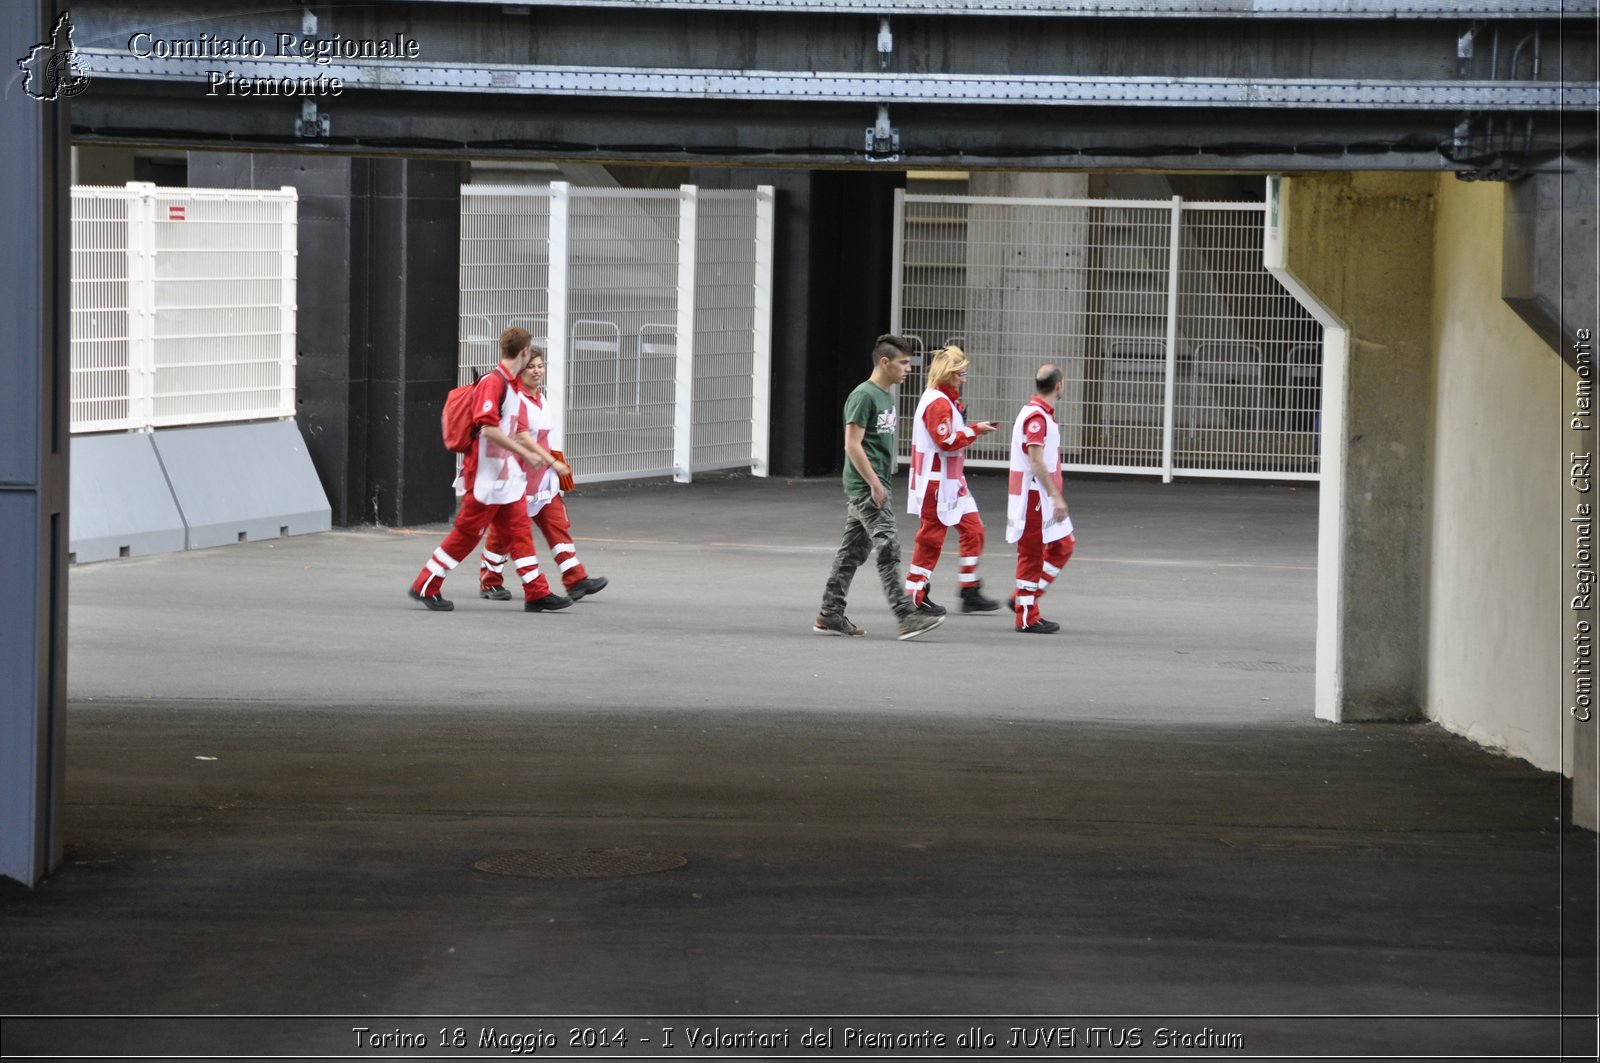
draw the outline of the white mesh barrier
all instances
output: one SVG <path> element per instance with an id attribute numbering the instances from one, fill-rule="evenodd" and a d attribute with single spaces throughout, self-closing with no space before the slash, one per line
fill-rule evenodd
<path id="1" fill-rule="evenodd" d="M 498 337 L 503 329 L 514 326 L 527 328 L 540 348 L 548 345 L 548 304 L 550 189 L 546 188 L 488 188 L 473 188 L 474 195 L 462 195 L 461 224 L 459 383 L 469 383 L 498 362 Z"/>
<path id="2" fill-rule="evenodd" d="M 76 432 L 291 418 L 295 411 L 296 194 L 293 189 L 262 191 L 158 188 L 148 184 L 132 184 L 122 189 L 73 189 L 72 431 Z"/>
<path id="3" fill-rule="evenodd" d="M 72 189 L 71 342 L 71 423 L 73 432 L 124 430 L 136 427 L 130 402 L 128 208 L 132 193 L 126 189 L 81 187 Z"/>
<path id="4" fill-rule="evenodd" d="M 748 465 L 752 449 L 755 348 L 756 276 L 758 266 L 757 203 L 753 197 L 743 193 L 703 192 L 699 195 L 696 252 L 693 468 L 699 471 Z"/>
<path id="5" fill-rule="evenodd" d="M 462 205 L 460 376 L 466 382 L 495 362 L 500 330 L 520 323 L 549 351 L 548 398 L 564 449 L 579 480 L 592 481 L 672 475 L 685 480 L 696 470 L 747 467 L 764 474 L 766 449 L 766 317 L 770 303 L 771 192 L 702 192 L 690 187 L 666 190 L 574 188 L 560 181 L 547 187 L 463 186 Z"/>
<path id="6" fill-rule="evenodd" d="M 1184 204 L 1179 201 L 1055 200 L 987 197 L 902 195 L 897 205 L 899 241 L 893 325 L 919 348 L 911 378 L 901 390 L 901 417 L 910 417 L 923 387 L 925 352 L 952 343 L 962 346 L 974 363 L 964 393 L 970 419 L 1010 422 L 1032 391 L 1033 374 L 1044 361 L 1062 365 L 1067 382 L 1058 415 L 1068 469 L 1141 473 L 1315 478 L 1318 470 L 1316 436 L 1322 330 L 1262 266 L 1263 210 L 1259 204 Z M 998 432 L 968 450 L 974 464 L 1004 466 L 1008 435 Z M 901 433 L 902 459 L 909 453 L 909 433 Z"/>
<path id="7" fill-rule="evenodd" d="M 1179 270 L 1178 334 L 1184 342 L 1180 345 L 1174 462 L 1178 470 L 1214 474 L 1316 473 L 1318 466 L 1316 419 L 1320 406 L 1320 357 L 1322 329 L 1262 267 L 1263 224 L 1260 210 L 1198 206 L 1184 211 Z"/>
<path id="8" fill-rule="evenodd" d="M 572 188 L 571 192 L 568 297 L 571 339 L 568 350 L 566 448 L 588 479 L 668 475 L 673 471 L 676 345 L 646 342 L 651 326 L 674 325 L 678 315 L 679 191 Z"/>

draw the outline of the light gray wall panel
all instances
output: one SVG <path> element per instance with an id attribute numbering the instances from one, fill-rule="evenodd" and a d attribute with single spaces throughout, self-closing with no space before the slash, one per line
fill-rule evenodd
<path id="1" fill-rule="evenodd" d="M 70 552 L 78 563 L 124 556 L 134 556 L 180 551 L 186 547 L 186 527 L 161 467 L 151 436 L 147 432 L 74 437 L 71 446 Z"/>
<path id="2" fill-rule="evenodd" d="M 331 508 L 295 422 L 288 421 L 161 430 L 152 436 L 188 531 L 187 547 L 195 550 L 227 543 L 330 530 Z"/>

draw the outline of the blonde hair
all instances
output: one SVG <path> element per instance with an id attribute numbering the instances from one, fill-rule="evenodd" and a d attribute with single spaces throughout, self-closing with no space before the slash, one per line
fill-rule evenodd
<path id="1" fill-rule="evenodd" d="M 927 376 L 927 386 L 932 387 L 940 387 L 952 382 L 958 372 L 968 367 L 970 361 L 960 347 L 947 346 L 934 352 Z"/>

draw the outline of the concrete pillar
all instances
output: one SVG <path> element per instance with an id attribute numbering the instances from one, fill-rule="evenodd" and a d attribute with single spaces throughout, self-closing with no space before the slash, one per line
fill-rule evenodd
<path id="1" fill-rule="evenodd" d="M 444 395 L 455 382 L 459 299 L 459 164 L 453 162 L 264 154 L 192 153 L 189 164 L 191 186 L 298 189 L 300 200 L 297 342 L 297 420 L 329 498 L 334 524 L 404 524 L 449 519 L 454 501 L 449 486 L 454 461 L 439 441 L 438 418 Z"/>
<path id="2" fill-rule="evenodd" d="M 1339 580 L 1342 691 L 1333 715 L 1339 720 L 1402 720 L 1419 716 L 1423 689 L 1423 642 L 1427 552 L 1425 500 L 1433 374 L 1431 315 L 1435 176 L 1430 174 L 1342 173 L 1295 176 L 1289 201 L 1289 264 L 1292 272 L 1350 327 L 1341 545 L 1344 564 Z"/>
<path id="3" fill-rule="evenodd" d="M 452 162 L 377 159 L 354 162 L 357 201 L 369 212 L 364 243 L 352 246 L 353 276 L 366 282 L 365 293 L 352 290 L 353 349 L 365 352 L 368 387 L 367 476 L 363 510 L 379 523 L 392 525 L 449 520 L 457 504 L 449 485 L 454 475 L 454 456 L 442 448 L 439 417 L 446 394 L 456 384 L 459 333 L 460 165 Z"/>
<path id="4" fill-rule="evenodd" d="M 1508 184 L 1504 210 L 1505 237 L 1502 252 L 1502 295 L 1506 303 L 1554 350 L 1570 365 L 1575 365 L 1573 345 L 1581 328 L 1595 328 L 1597 289 L 1597 180 L 1595 163 L 1570 157 L 1560 166 Z"/>
<path id="5" fill-rule="evenodd" d="M 70 171 L 68 102 L 31 99 L 15 77 L 0 113 L 5 151 L 0 153 L 0 269 L 0 355 L 0 544 L 4 542 L 9 572 L 7 593 L 0 595 L 0 867 L 0 875 L 33 886 L 61 863 L 67 637 L 67 569 L 70 430 L 69 389 L 70 205 L 68 179 Z M 49 41 L 58 14 L 53 2 L 17 3 L 0 22 L 0 55 L 35 58 L 34 46 Z M 36 58 L 27 91 L 42 93 L 45 62 Z"/>

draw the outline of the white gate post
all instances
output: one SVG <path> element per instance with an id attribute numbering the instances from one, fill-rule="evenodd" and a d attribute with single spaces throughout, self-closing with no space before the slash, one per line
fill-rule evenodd
<path id="1" fill-rule="evenodd" d="M 1165 373 L 1162 436 L 1162 477 L 1165 484 L 1173 480 L 1175 400 L 1177 347 L 1177 333 L 1182 206 L 1182 197 L 1173 195 L 1169 250 L 1169 262 Z"/>
<path id="2" fill-rule="evenodd" d="M 569 346 L 570 183 L 563 181 L 551 181 L 547 245 L 548 276 L 546 381 L 545 386 L 553 439 L 565 442 L 564 428 L 568 402 L 567 389 Z"/>
<path id="3" fill-rule="evenodd" d="M 753 310 L 752 453 L 752 475 L 762 477 L 769 475 L 770 447 L 771 356 L 772 340 L 771 321 L 773 294 L 772 289 L 774 254 L 775 195 L 773 186 L 763 185 L 756 188 L 755 264 Z"/>
<path id="4" fill-rule="evenodd" d="M 277 201 L 280 217 L 280 325 L 281 335 L 280 358 L 280 415 L 285 419 L 294 419 L 296 410 L 295 401 L 297 381 L 296 346 L 297 310 L 297 229 L 298 199 L 297 190 L 291 186 L 280 186 L 284 198 Z"/>
<path id="5" fill-rule="evenodd" d="M 1346 421 L 1349 327 L 1290 270 L 1288 261 L 1286 205 L 1281 175 L 1267 177 L 1263 265 L 1324 328 L 1319 447 L 1317 609 L 1314 717 L 1338 723 L 1342 720 L 1344 692 L 1343 678 L 1345 495 L 1345 454 L 1348 442 Z"/>
<path id="6" fill-rule="evenodd" d="M 128 193 L 126 235 L 127 245 L 128 295 L 128 416 L 131 429 L 149 431 L 153 427 L 155 358 L 155 218 L 154 185 L 147 182 L 129 182 L 126 186 Z"/>
<path id="7" fill-rule="evenodd" d="M 893 195 L 892 232 L 891 297 L 889 332 L 896 335 L 901 335 L 903 309 L 902 292 L 904 260 L 905 210 L 905 188 L 895 188 Z"/>
<path id="8" fill-rule="evenodd" d="M 695 333 L 698 190 L 695 185 L 681 185 L 679 202 L 676 342 L 673 440 L 674 454 L 674 481 L 682 483 L 692 482 L 693 446 L 694 374 L 693 366 Z"/>

